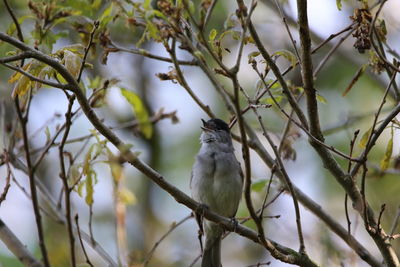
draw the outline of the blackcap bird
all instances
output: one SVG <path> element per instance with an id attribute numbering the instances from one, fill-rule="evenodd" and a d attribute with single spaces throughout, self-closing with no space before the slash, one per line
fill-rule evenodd
<path id="1" fill-rule="evenodd" d="M 192 169 L 192 175 L 190 183 L 191 192 L 194 199 L 212 211 L 224 216 L 233 218 L 236 214 L 241 197 L 243 182 L 243 177 L 240 165 L 235 156 L 230 133 L 229 126 L 223 121 L 219 119 L 212 119 L 207 122 L 203 120 L 202 133 L 200 138 L 201 146 Z M 221 267 L 221 238 L 223 233 L 223 229 L 220 225 L 206 220 L 204 224 L 205 240 L 205 244 L 202 259 L 202 267 Z M 202 224 L 199 228 L 202 229 Z"/>

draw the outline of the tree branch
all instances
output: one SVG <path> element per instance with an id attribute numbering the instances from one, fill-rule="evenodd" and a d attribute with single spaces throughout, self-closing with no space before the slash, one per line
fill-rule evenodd
<path id="1" fill-rule="evenodd" d="M 43 267 L 43 266 L 27 249 L 18 238 L 7 226 L 1 218 L 0 220 L 0 238 L 1 240 L 7 247 L 18 259 L 18 260 L 26 266 L 33 267 Z"/>

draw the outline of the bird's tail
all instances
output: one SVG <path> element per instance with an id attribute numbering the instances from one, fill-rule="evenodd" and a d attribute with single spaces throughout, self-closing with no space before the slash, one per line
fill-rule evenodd
<path id="1" fill-rule="evenodd" d="M 211 231 L 206 231 L 206 236 L 205 245 L 202 258 L 202 262 L 201 267 L 221 267 L 221 239 L 223 230 L 218 226 L 214 224 Z"/>

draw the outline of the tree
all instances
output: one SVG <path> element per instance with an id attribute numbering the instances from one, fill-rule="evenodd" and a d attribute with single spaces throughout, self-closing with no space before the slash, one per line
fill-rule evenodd
<path id="1" fill-rule="evenodd" d="M 157 228 L 168 228 L 161 219 L 164 210 L 156 208 L 154 190 L 161 190 L 176 209 L 186 207 L 223 226 L 226 231 L 257 244 L 246 249 L 254 254 L 245 264 L 267 265 L 273 260 L 300 266 L 352 264 L 363 262 L 372 266 L 399 266 L 396 228 L 399 220 L 397 192 L 389 189 L 398 187 L 398 157 L 394 144 L 399 122 L 396 117 L 400 111 L 400 95 L 396 80 L 400 57 L 390 44 L 382 9 L 394 1 L 354 1 L 345 8 L 355 10 L 347 26 L 323 40 L 310 30 L 307 0 L 297 0 L 297 18 L 286 13 L 288 4 L 240 0 L 230 3 L 218 1 L 118 1 L 54 1 L 21 1 L 13 3 L 3 0 L 5 13 L 10 17 L 10 26 L 0 33 L 2 74 L 7 97 L 2 106 L 3 147 L 0 167 L 6 172 L 1 203 L 7 205 L 15 186 L 24 191 L 32 204 L 40 254 L 30 253 L 4 220 L 0 225 L 0 238 L 22 263 L 29 266 L 76 265 L 84 261 L 89 265 L 131 266 L 142 265 L 189 265 L 189 260 L 201 257 L 198 242 L 189 253 L 174 263 L 160 257 L 154 258 L 156 248 L 174 232 L 182 231 L 180 225 L 192 218 L 190 214 L 175 222 L 162 235 Z M 243 206 L 239 212 L 239 224 L 204 208 L 175 185 L 180 181 L 170 179 L 177 162 L 168 159 L 179 160 L 176 154 L 192 152 L 182 135 L 175 140 L 181 150 L 163 151 L 172 137 L 165 135 L 166 118 L 177 124 L 180 111 L 154 110 L 162 91 L 151 89 L 151 83 L 158 78 L 166 86 L 181 88 L 191 100 L 185 104 L 187 110 L 200 108 L 204 116 L 228 118 L 243 158 L 244 184 Z M 318 169 L 318 178 L 329 184 L 318 187 L 327 202 L 331 192 L 341 204 L 339 215 L 318 203 L 322 199 L 309 197 L 297 183 L 297 173 L 289 169 L 297 154 L 304 156 L 305 152 L 313 153 L 307 167 Z M 111 242 L 97 242 L 100 232 L 92 227 L 101 220 L 96 208 L 96 184 L 107 176 L 111 178 L 107 193 L 113 196 L 115 234 L 118 256 L 106 249 Z M 50 91 L 65 95 L 56 105 L 67 105 L 64 114 L 55 114 L 51 119 L 63 122 L 56 126 L 48 122 L 37 126 L 31 110 L 40 107 L 39 97 L 51 102 Z M 284 212 L 283 207 L 272 208 L 285 192 L 290 196 L 293 217 L 278 222 L 288 228 L 294 221 L 296 230 L 280 233 L 269 227 L 278 216 L 265 216 L 267 211 Z M 115 60 L 125 60 L 126 53 L 135 55 L 133 67 L 124 65 L 119 71 L 134 73 L 135 82 L 121 81 L 111 75 L 119 67 Z M 144 244 L 131 236 L 127 205 L 136 203 L 135 220 Z M 132 107 L 133 117 L 121 115 L 110 99 L 115 92 Z M 265 12 L 279 18 L 284 31 L 278 33 L 275 24 L 262 25 L 254 17 Z M 145 177 L 134 193 L 128 183 L 128 164 Z M 304 225 L 305 209 L 312 213 L 325 233 L 318 233 L 318 229 Z M 207 81 L 210 88 L 204 91 L 216 97 L 207 97 L 193 84 L 198 74 Z M 340 101 L 353 104 L 357 112 L 343 119 Z M 80 137 L 72 133 L 82 128 L 78 118 L 87 120 L 91 126 Z M 177 240 L 164 251 L 172 252 L 174 246 L 183 252 L 185 245 Z M 335 116 L 340 118 L 338 126 L 323 130 Z M 190 164 L 184 164 L 183 177 L 188 184 Z M 58 235 L 59 248 L 51 245 L 51 235 Z M 17 181 L 26 176 L 29 181 L 29 190 Z M 275 49 L 270 43 L 280 38 L 285 41 Z M 193 227 L 185 234 L 196 240 L 196 231 Z M 46 135 L 46 140 L 36 140 L 34 131 Z M 264 168 L 261 179 L 254 179 L 259 167 Z M 108 166 L 110 174 L 104 174 L 98 165 Z M 344 250 L 347 255 L 358 255 L 349 260 L 340 255 Z M 153 69 L 161 65 L 166 71 L 158 73 Z M 177 101 L 176 95 L 168 94 L 169 101 Z M 345 48 L 346 42 L 353 42 L 354 48 Z M 336 86 L 333 94 L 323 89 Z M 264 26 L 277 37 L 262 31 Z M 131 138 L 136 135 L 131 144 L 122 139 Z M 84 224 L 78 219 L 88 214 Z M 59 233 L 58 223 L 65 227 Z M 336 8 L 344 8 L 339 0 Z M 366 242 L 366 235 L 374 242 Z M 136 253 L 134 247 L 145 254 Z"/>

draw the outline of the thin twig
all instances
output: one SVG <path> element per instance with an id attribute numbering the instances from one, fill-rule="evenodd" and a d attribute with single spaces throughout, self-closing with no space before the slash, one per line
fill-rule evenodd
<path id="1" fill-rule="evenodd" d="M 10 161 L 8 153 L 6 150 L 4 150 L 3 155 L 4 159 L 3 160 L 6 166 L 7 170 L 6 179 L 6 183 L 3 190 L 2 194 L 0 196 L 0 207 L 2 203 L 6 198 L 7 194 L 10 187 L 11 183 L 10 184 L 12 174 L 9 161 Z"/>
<path id="2" fill-rule="evenodd" d="M 351 233 L 351 221 L 349 216 L 348 205 L 348 195 L 349 194 L 345 193 L 345 199 L 344 203 L 346 219 L 347 223 L 347 228 L 348 234 L 350 237 Z"/>
<path id="3" fill-rule="evenodd" d="M 274 0 L 276 6 L 279 12 L 279 14 L 285 26 L 285 28 L 288 34 L 292 44 L 295 51 L 296 56 L 299 63 L 301 62 L 300 54 L 299 53 L 297 47 L 296 42 L 293 37 L 291 32 L 287 23 L 287 20 L 285 15 L 282 10 L 281 5 L 280 5 L 278 0 Z"/>
<path id="4" fill-rule="evenodd" d="M 84 254 L 86 261 L 86 262 L 89 266 L 94 267 L 90 260 L 88 256 L 84 245 L 83 242 L 79 225 L 79 218 L 77 213 L 75 216 L 76 229 L 77 229 L 78 236 L 82 250 Z"/>
<path id="5" fill-rule="evenodd" d="M 168 58 L 152 54 L 149 52 L 143 49 L 134 49 L 122 48 L 111 42 L 112 50 L 109 51 L 112 52 L 124 52 L 143 56 L 149 58 L 157 60 L 171 63 L 173 62 L 171 58 Z M 182 60 L 178 60 L 178 63 L 181 65 L 195 66 L 198 65 L 197 60 L 187 61 Z"/>
<path id="6" fill-rule="evenodd" d="M 93 224 L 93 204 L 89 205 L 89 220 L 88 224 L 89 230 L 91 241 L 93 244 L 95 241 L 93 231 L 92 222 Z"/>
<path id="7" fill-rule="evenodd" d="M 69 101 L 69 105 L 65 114 L 65 130 L 59 148 L 60 172 L 60 177 L 62 181 L 65 195 L 64 199 L 65 203 L 66 214 L 67 228 L 69 238 L 70 248 L 71 263 L 72 267 L 76 266 L 75 246 L 74 244 L 75 240 L 72 227 L 72 223 L 71 204 L 70 195 L 71 191 L 68 184 L 68 179 L 65 166 L 64 159 L 64 149 L 65 143 L 68 137 L 72 123 L 72 109 L 75 99 L 75 95 L 71 96 L 66 93 Z"/>
<path id="8" fill-rule="evenodd" d="M 339 39 L 339 41 L 334 45 L 320 62 L 316 68 L 315 69 L 313 74 L 313 78 L 316 79 L 318 74 L 322 69 L 326 63 L 329 59 L 340 46 L 351 34 L 354 30 L 355 29 L 351 29 L 346 35 Z"/>
<path id="9" fill-rule="evenodd" d="M 33 168 L 36 170 L 42 161 L 49 150 L 55 143 L 55 141 L 61 132 L 65 129 L 66 125 L 66 123 L 65 123 L 61 126 L 60 126 L 54 135 L 50 140 L 44 147 L 45 148 L 40 148 L 39 150 L 33 151 L 32 152 L 42 151 L 42 152 L 36 161 Z M 80 108 L 79 108 L 70 116 L 74 117 L 80 110 Z M 57 145 L 59 145 L 58 143 Z"/>
<path id="10" fill-rule="evenodd" d="M 37 187 L 41 193 L 43 199 L 46 203 L 46 209 L 42 205 L 40 207 L 44 214 L 45 214 L 58 223 L 66 225 L 65 216 L 62 212 L 57 206 L 57 204 L 51 193 L 48 191 L 46 186 L 40 181 L 44 180 L 35 176 Z M 81 230 L 81 235 L 83 240 L 92 247 L 92 248 L 100 257 L 103 260 L 111 267 L 116 267 L 118 266 L 110 255 L 101 247 L 99 243 L 92 239 L 89 234 Z M 26 165 L 21 161 L 12 157 L 12 163 L 14 167 L 20 170 L 24 173 L 28 174 L 28 169 Z M 28 198 L 31 198 L 24 188 L 19 184 L 15 178 L 13 178 L 13 182 L 19 187 Z M 51 214 L 55 215 L 50 217 L 50 213 L 46 211 L 50 210 Z M 74 225 L 74 231 L 77 231 L 77 229 Z"/>
<path id="11" fill-rule="evenodd" d="M 24 117 L 20 108 L 19 100 L 17 95 L 14 102 L 17 112 L 18 117 L 20 122 L 23 136 L 24 148 L 29 179 L 30 185 L 31 196 L 34 212 L 38 234 L 39 240 L 39 244 L 41 251 L 45 267 L 50 267 L 49 259 L 48 258 L 47 249 L 45 244 L 44 235 L 41 217 L 38 199 L 36 188 L 36 183 L 34 177 L 34 170 L 32 165 L 29 144 L 28 136 L 27 131 L 27 118 Z"/>
<path id="12" fill-rule="evenodd" d="M 212 0 L 212 1 L 207 11 L 202 28 L 205 29 L 211 17 L 213 11 L 218 1 L 219 0 Z"/>
<path id="13" fill-rule="evenodd" d="M 176 51 L 175 47 L 176 43 L 175 38 L 172 43 L 172 47 L 170 49 L 167 43 L 165 45 L 167 51 L 170 55 L 175 68 L 179 84 L 183 87 L 192 98 L 195 102 L 209 117 L 214 118 L 215 116 L 208 105 L 205 105 L 193 91 L 187 82 L 179 65 L 176 56 Z"/>
<path id="14" fill-rule="evenodd" d="M 400 207 L 398 207 L 395 218 L 394 220 L 390 231 L 390 232 L 391 237 L 394 233 L 400 221 Z"/>
<path id="15" fill-rule="evenodd" d="M 275 76 L 279 82 L 292 108 L 293 108 L 301 123 L 307 130 L 308 128 L 308 122 L 304 114 L 297 103 L 281 73 L 278 67 L 275 63 L 270 55 L 265 48 L 258 35 L 251 21 L 250 20 L 249 27 L 250 33 L 254 40 L 256 45 L 264 59 L 265 59 Z"/>
<path id="16" fill-rule="evenodd" d="M 361 180 L 361 188 L 360 193 L 362 197 L 363 205 L 363 217 L 366 230 L 369 232 L 372 230 L 369 223 L 369 219 L 367 207 L 366 197 L 365 186 L 366 188 L 365 182 L 368 169 L 365 162 L 362 166 L 363 166 L 363 170 Z"/>
<path id="17" fill-rule="evenodd" d="M 275 171 L 275 168 L 272 168 L 271 171 L 270 177 L 267 187 L 266 193 L 261 207 L 262 207 L 259 217 L 260 219 L 263 218 L 263 213 L 265 209 L 264 208 L 269 195 L 271 186 L 273 179 Z"/>
<path id="18" fill-rule="evenodd" d="M 7 10 L 13 21 L 15 25 L 16 26 L 18 39 L 22 42 L 24 42 L 24 38 L 23 33 L 17 18 L 14 13 L 7 0 L 3 0 Z M 20 66 L 22 67 L 24 64 L 24 60 L 22 57 Z"/>
<path id="19" fill-rule="evenodd" d="M 391 121 L 400 111 L 400 104 L 395 108 L 392 111 L 385 119 L 382 123 L 381 121 L 379 128 L 375 130 L 378 120 L 378 118 L 383 107 L 386 102 L 386 98 L 390 89 L 390 88 L 396 77 L 396 72 L 394 72 L 389 83 L 386 88 L 385 92 L 379 107 L 374 117 L 373 123 L 371 127 L 371 132 L 367 142 L 364 150 L 359 158 L 360 160 L 353 168 L 350 174 L 352 178 L 355 176 L 362 164 L 366 162 L 368 153 L 372 148 L 382 132 Z"/>
<path id="20" fill-rule="evenodd" d="M 281 106 L 269 90 L 267 91 L 274 103 L 278 108 L 289 120 L 306 133 L 311 140 L 331 151 L 340 156 L 348 160 L 353 161 L 359 161 L 359 159 L 352 158 L 344 153 L 333 147 L 326 144 L 322 141 L 313 136 L 310 131 L 294 119 L 293 116 L 288 114 Z M 264 79 L 258 71 L 257 69 L 256 71 L 264 85 L 267 85 Z M 249 107 L 251 107 L 250 104 Z"/>
<path id="21" fill-rule="evenodd" d="M 342 224 L 339 223 L 326 212 L 323 209 L 320 205 L 315 202 L 294 185 L 293 187 L 299 200 L 302 204 L 305 207 L 321 220 L 336 234 L 356 252 L 360 257 L 362 259 L 372 266 L 377 267 L 381 267 L 382 263 L 369 253 L 368 250 L 351 235 L 349 237 L 347 230 L 340 225 Z M 250 139 L 249 144 L 254 151 L 258 154 L 265 164 L 271 168 L 276 165 L 276 161 L 271 157 L 259 139 L 254 130 L 248 127 L 248 132 Z M 282 185 L 286 185 L 285 184 L 281 172 L 277 169 L 276 175 L 280 180 Z M 284 186 L 286 192 L 290 190 Z"/>
<path id="22" fill-rule="evenodd" d="M 380 231 L 382 229 L 381 220 L 383 213 L 385 210 L 386 204 L 382 204 L 381 207 L 381 208 L 378 218 L 378 224 L 377 222 L 378 226 L 378 230 Z"/>
<path id="23" fill-rule="evenodd" d="M 189 219 L 193 217 L 193 215 L 191 212 L 190 214 L 179 221 L 172 224 L 169 229 L 165 234 L 161 236 L 159 240 L 155 242 L 154 246 L 151 249 L 147 255 L 143 263 L 143 266 L 148 266 L 149 263 L 155 251 L 162 241 L 178 227 L 182 224 Z"/>
<path id="24" fill-rule="evenodd" d="M 77 80 L 78 84 L 80 82 L 84 67 L 85 67 L 87 57 L 91 47 L 93 43 L 93 38 L 96 31 L 99 26 L 99 22 L 97 21 L 95 21 L 93 25 L 93 28 L 90 34 L 89 42 L 85 48 L 84 55 L 81 63 L 81 67 L 80 67 L 78 76 Z"/>
<path id="25" fill-rule="evenodd" d="M 345 212 L 347 224 L 348 234 L 351 235 L 351 223 L 348 210 L 348 195 L 346 192 L 345 197 L 345 204 L 344 202 L 345 208 Z M 360 131 L 358 130 L 357 129 L 354 133 L 353 139 L 351 140 L 350 145 L 350 157 L 352 157 L 355 143 L 358 135 Z M 350 173 L 352 164 L 352 161 L 349 160 L 348 163 L 348 167 L 347 172 Z"/>
<path id="26" fill-rule="evenodd" d="M 300 215 L 300 211 L 296 194 L 293 188 L 292 183 L 287 173 L 282 160 L 279 153 L 278 148 L 273 142 L 271 138 L 267 132 L 264 124 L 261 117 L 256 109 L 252 108 L 257 118 L 262 130 L 264 136 L 273 150 L 276 158 L 275 158 L 277 166 L 282 174 L 287 187 L 291 193 L 295 210 L 296 218 L 296 222 L 299 241 L 300 245 L 299 252 L 303 254 L 305 251 L 304 239 L 302 231 L 301 220 Z"/>

